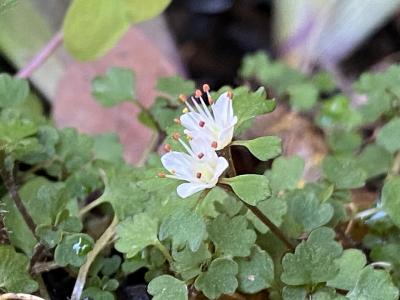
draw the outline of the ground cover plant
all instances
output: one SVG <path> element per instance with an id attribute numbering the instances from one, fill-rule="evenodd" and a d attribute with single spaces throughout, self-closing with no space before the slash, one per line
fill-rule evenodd
<path id="1" fill-rule="evenodd" d="M 271 299 L 397 299 L 399 279 L 397 267 L 400 185 L 399 135 L 400 131 L 398 82 L 400 69 L 396 64 L 382 73 L 362 75 L 353 88 L 366 99 L 359 107 L 350 106 L 349 99 L 337 89 L 333 80 L 325 72 L 306 77 L 260 52 L 245 58 L 239 72 L 242 79 L 252 84 L 211 91 L 207 84 L 196 91 L 194 83 L 177 77 L 161 78 L 156 86 L 159 94 L 151 108 L 142 108 L 140 120 L 155 131 L 157 138 L 143 167 L 133 167 L 122 160 L 122 147 L 113 133 L 90 137 L 71 128 L 56 129 L 30 93 L 28 83 L 5 74 L 0 75 L 1 115 L 1 175 L 3 182 L 1 206 L 1 243 L 0 282 L 2 292 L 44 293 L 45 283 L 40 275 L 53 269 L 64 268 L 76 281 L 71 298 L 114 299 L 119 286 L 129 274 L 144 268 L 148 292 L 156 299 L 188 299 L 200 294 L 210 299 L 239 292 L 248 295 L 266 291 Z M 249 139 L 242 138 L 260 115 L 270 114 L 279 105 L 308 120 L 324 137 L 330 152 L 320 160 L 318 178 L 308 182 L 304 178 L 305 161 L 298 156 L 283 156 L 284 142 L 277 136 L 260 136 Z M 93 94 L 103 105 L 110 106 L 126 100 L 137 106 L 132 70 L 113 68 L 92 80 Z M 354 193 L 364 189 L 374 192 L 375 198 L 361 207 L 354 201 Z M 250 155 L 257 160 L 245 173 L 236 170 Z M 94 209 L 106 225 L 100 232 L 93 227 Z M 235 149 L 246 156 L 232 155 Z M 252 85 L 261 86 L 253 92 Z"/>
<path id="2" fill-rule="evenodd" d="M 304 74 L 260 51 L 245 56 L 237 73 L 237 85 L 214 89 L 205 82 L 198 83 L 176 76 L 159 78 L 155 87 L 157 95 L 150 107 L 145 107 L 137 96 L 136 73 L 130 69 L 115 66 L 91 80 L 91 94 L 102 106 L 111 107 L 126 102 L 139 109 L 138 120 L 153 131 L 153 139 L 139 164 L 134 166 L 124 161 L 120 142 L 114 133 L 90 135 L 80 133 L 74 128 L 56 128 L 27 78 L 41 63 L 36 63 L 14 76 L 2 72 L 0 77 L 0 299 L 60 299 L 60 291 L 67 299 L 124 299 L 123 292 L 130 283 L 143 283 L 141 297 L 165 300 L 204 299 L 307 299 L 394 300 L 399 298 L 400 276 L 400 88 L 400 66 L 395 64 L 382 71 L 363 73 L 349 89 L 327 72 L 317 70 Z M 89 60 L 104 54 L 131 24 L 150 18 L 163 10 L 170 1 L 160 1 L 142 10 L 130 10 L 131 0 L 114 1 L 74 0 L 67 14 L 62 34 L 57 34 L 51 45 L 58 45 L 63 38 L 67 50 L 78 59 Z M 10 10 L 14 1 L 6 1 L 3 6 Z"/>

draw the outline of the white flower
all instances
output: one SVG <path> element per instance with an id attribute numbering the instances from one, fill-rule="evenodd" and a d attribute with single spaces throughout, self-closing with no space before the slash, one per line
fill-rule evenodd
<path id="1" fill-rule="evenodd" d="M 188 109 L 187 112 L 180 117 L 180 122 L 185 128 L 184 133 L 194 138 L 199 137 L 203 139 L 216 150 L 221 150 L 230 143 L 233 137 L 234 126 L 237 122 L 237 117 L 234 115 L 231 96 L 230 92 L 223 93 L 211 106 L 211 110 L 206 106 L 200 90 L 197 90 L 195 96 L 191 98 L 191 104 L 184 97 L 180 97 L 185 103 Z M 208 84 L 203 86 L 203 91 L 207 93 L 208 99 L 212 101 L 209 92 Z M 198 102 L 195 98 L 199 99 L 200 105 Z"/>
<path id="2" fill-rule="evenodd" d="M 186 181 L 188 181 L 177 186 L 177 192 L 180 197 L 185 198 L 200 191 L 214 187 L 217 183 L 219 178 L 229 165 L 226 159 L 218 156 L 214 150 L 200 138 L 193 139 L 189 142 L 190 147 L 179 138 L 177 138 L 185 148 L 188 153 L 173 151 L 168 152 L 161 157 L 161 161 L 163 165 L 171 174 L 164 176 L 166 177 Z"/>

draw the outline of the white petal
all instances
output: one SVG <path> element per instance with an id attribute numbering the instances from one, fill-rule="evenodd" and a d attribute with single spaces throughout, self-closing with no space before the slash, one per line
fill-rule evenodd
<path id="1" fill-rule="evenodd" d="M 191 131 L 196 131 L 200 129 L 199 123 L 201 120 L 201 115 L 197 113 L 193 112 L 189 112 L 184 114 L 180 117 L 181 124 L 187 129 Z"/>
<path id="2" fill-rule="evenodd" d="M 227 160 L 223 157 L 218 157 L 217 163 L 217 167 L 216 165 L 214 176 L 218 178 L 221 176 L 224 171 L 228 168 L 229 164 Z"/>
<path id="3" fill-rule="evenodd" d="M 177 188 L 177 194 L 182 198 L 186 198 L 200 191 L 211 187 L 207 184 L 201 183 L 182 183 L 184 184 L 180 184 Z"/>
<path id="4" fill-rule="evenodd" d="M 220 132 L 219 139 L 218 147 L 217 150 L 221 150 L 222 149 L 226 146 L 232 141 L 234 130 L 234 126 L 230 126 L 232 127 L 224 128 L 224 130 Z"/>
<path id="5" fill-rule="evenodd" d="M 175 173 L 181 177 L 187 178 L 188 181 L 192 180 L 193 176 L 193 158 L 187 154 L 180 152 L 172 151 L 165 154 L 161 157 L 161 161 L 165 169 L 166 169 L 170 172 L 175 171 Z"/>
<path id="6" fill-rule="evenodd" d="M 215 151 L 211 146 L 211 143 L 209 139 L 207 139 L 207 136 L 196 136 L 189 142 L 192 149 L 195 154 L 197 155 L 201 153 L 205 156 L 199 160 L 203 161 L 208 160 L 216 160 L 218 157 Z"/>
<path id="7" fill-rule="evenodd" d="M 226 92 L 221 95 L 212 106 L 212 109 L 214 117 L 216 123 L 223 127 L 224 127 L 233 116 L 232 101 L 227 95 L 228 93 Z"/>

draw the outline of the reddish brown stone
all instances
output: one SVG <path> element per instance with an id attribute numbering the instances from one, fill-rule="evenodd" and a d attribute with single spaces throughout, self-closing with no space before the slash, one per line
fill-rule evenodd
<path id="1" fill-rule="evenodd" d="M 104 108 L 91 97 L 91 81 L 96 75 L 105 73 L 109 67 L 114 66 L 129 68 L 133 69 L 136 74 L 136 91 L 138 99 L 147 107 L 151 104 L 156 95 L 154 88 L 157 78 L 177 73 L 176 64 L 171 63 L 158 49 L 156 44 L 152 44 L 139 29 L 131 28 L 115 47 L 105 56 L 95 61 L 86 63 L 73 62 L 68 68 L 58 87 L 56 100 L 53 106 L 53 114 L 57 125 L 61 127 L 74 127 L 82 132 L 92 134 L 107 132 L 117 132 L 124 146 L 124 154 L 127 161 L 134 163 L 139 161 L 144 150 L 151 140 L 151 131 L 137 121 L 136 116 L 139 110 L 130 103 L 124 103 L 112 108 Z"/>

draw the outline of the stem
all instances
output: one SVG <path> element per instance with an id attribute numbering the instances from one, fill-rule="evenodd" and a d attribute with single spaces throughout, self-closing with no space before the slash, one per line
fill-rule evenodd
<path id="1" fill-rule="evenodd" d="M 399 174 L 400 172 L 400 152 L 398 152 L 395 157 L 392 167 L 388 175 L 388 177 L 395 176 Z"/>
<path id="2" fill-rule="evenodd" d="M 6 188 L 14 202 L 17 208 L 21 214 L 25 222 L 35 238 L 39 241 L 35 231 L 36 229 L 36 225 L 34 221 L 28 211 L 25 205 L 19 195 L 17 186 L 11 173 L 6 171 L 3 166 L 1 166 L 0 173 Z"/>
<path id="3" fill-rule="evenodd" d="M 51 271 L 52 270 L 60 268 L 60 266 L 54 261 L 50 261 L 48 262 L 44 262 L 35 264 L 32 268 L 31 273 L 34 274 L 38 274 Z"/>
<path id="4" fill-rule="evenodd" d="M 272 233 L 284 243 L 291 251 L 295 251 L 295 246 L 289 241 L 280 229 L 280 228 L 275 225 L 262 211 L 255 206 L 253 206 L 242 200 L 235 194 L 236 198 L 240 200 L 258 219 L 270 229 Z M 232 157 L 230 147 L 226 147 L 226 148 L 222 150 L 222 155 L 227 159 L 229 164 L 228 175 L 232 177 L 236 176 L 236 171 Z M 220 183 L 229 185 L 230 184 L 221 179 Z"/>
<path id="5" fill-rule="evenodd" d="M 41 49 L 31 61 L 16 74 L 16 77 L 24 79 L 28 78 L 48 59 L 61 44 L 63 39 L 63 35 L 61 31 L 55 34 L 45 47 Z"/>
<path id="6" fill-rule="evenodd" d="M 87 213 L 91 210 L 105 202 L 102 196 L 101 196 L 95 200 L 91 202 L 87 205 L 82 208 L 79 212 L 79 217 L 81 218 Z"/>
<path id="7" fill-rule="evenodd" d="M 118 220 L 115 215 L 112 222 L 102 235 L 96 242 L 92 251 L 88 253 L 86 262 L 81 267 L 72 293 L 71 300 L 80 300 L 83 289 L 85 285 L 87 276 L 91 265 L 94 261 L 99 253 L 105 248 L 114 235 L 116 226 L 118 224 Z"/>
<path id="8" fill-rule="evenodd" d="M 272 233 L 284 243 L 287 247 L 289 249 L 293 251 L 295 250 L 295 246 L 290 242 L 282 232 L 279 227 L 278 227 L 274 224 L 272 222 L 267 216 L 263 214 L 263 212 L 256 207 L 249 204 L 241 200 L 240 200 L 258 219 L 270 229 Z"/>
<path id="9" fill-rule="evenodd" d="M 149 144 L 143 152 L 139 161 L 136 165 L 139 167 L 143 166 L 147 160 L 150 153 L 156 150 L 157 146 L 158 146 L 159 134 L 158 132 L 154 132 L 152 135 L 152 137 Z"/>
<path id="10" fill-rule="evenodd" d="M 17 293 L 8 293 L 6 294 L 0 295 L 0 300 L 46 300 L 37 296 L 27 294 Z"/>
<path id="11" fill-rule="evenodd" d="M 173 259 L 168 250 L 161 242 L 157 241 L 154 245 L 164 256 L 167 260 L 170 265 L 174 264 L 173 263 Z"/>

